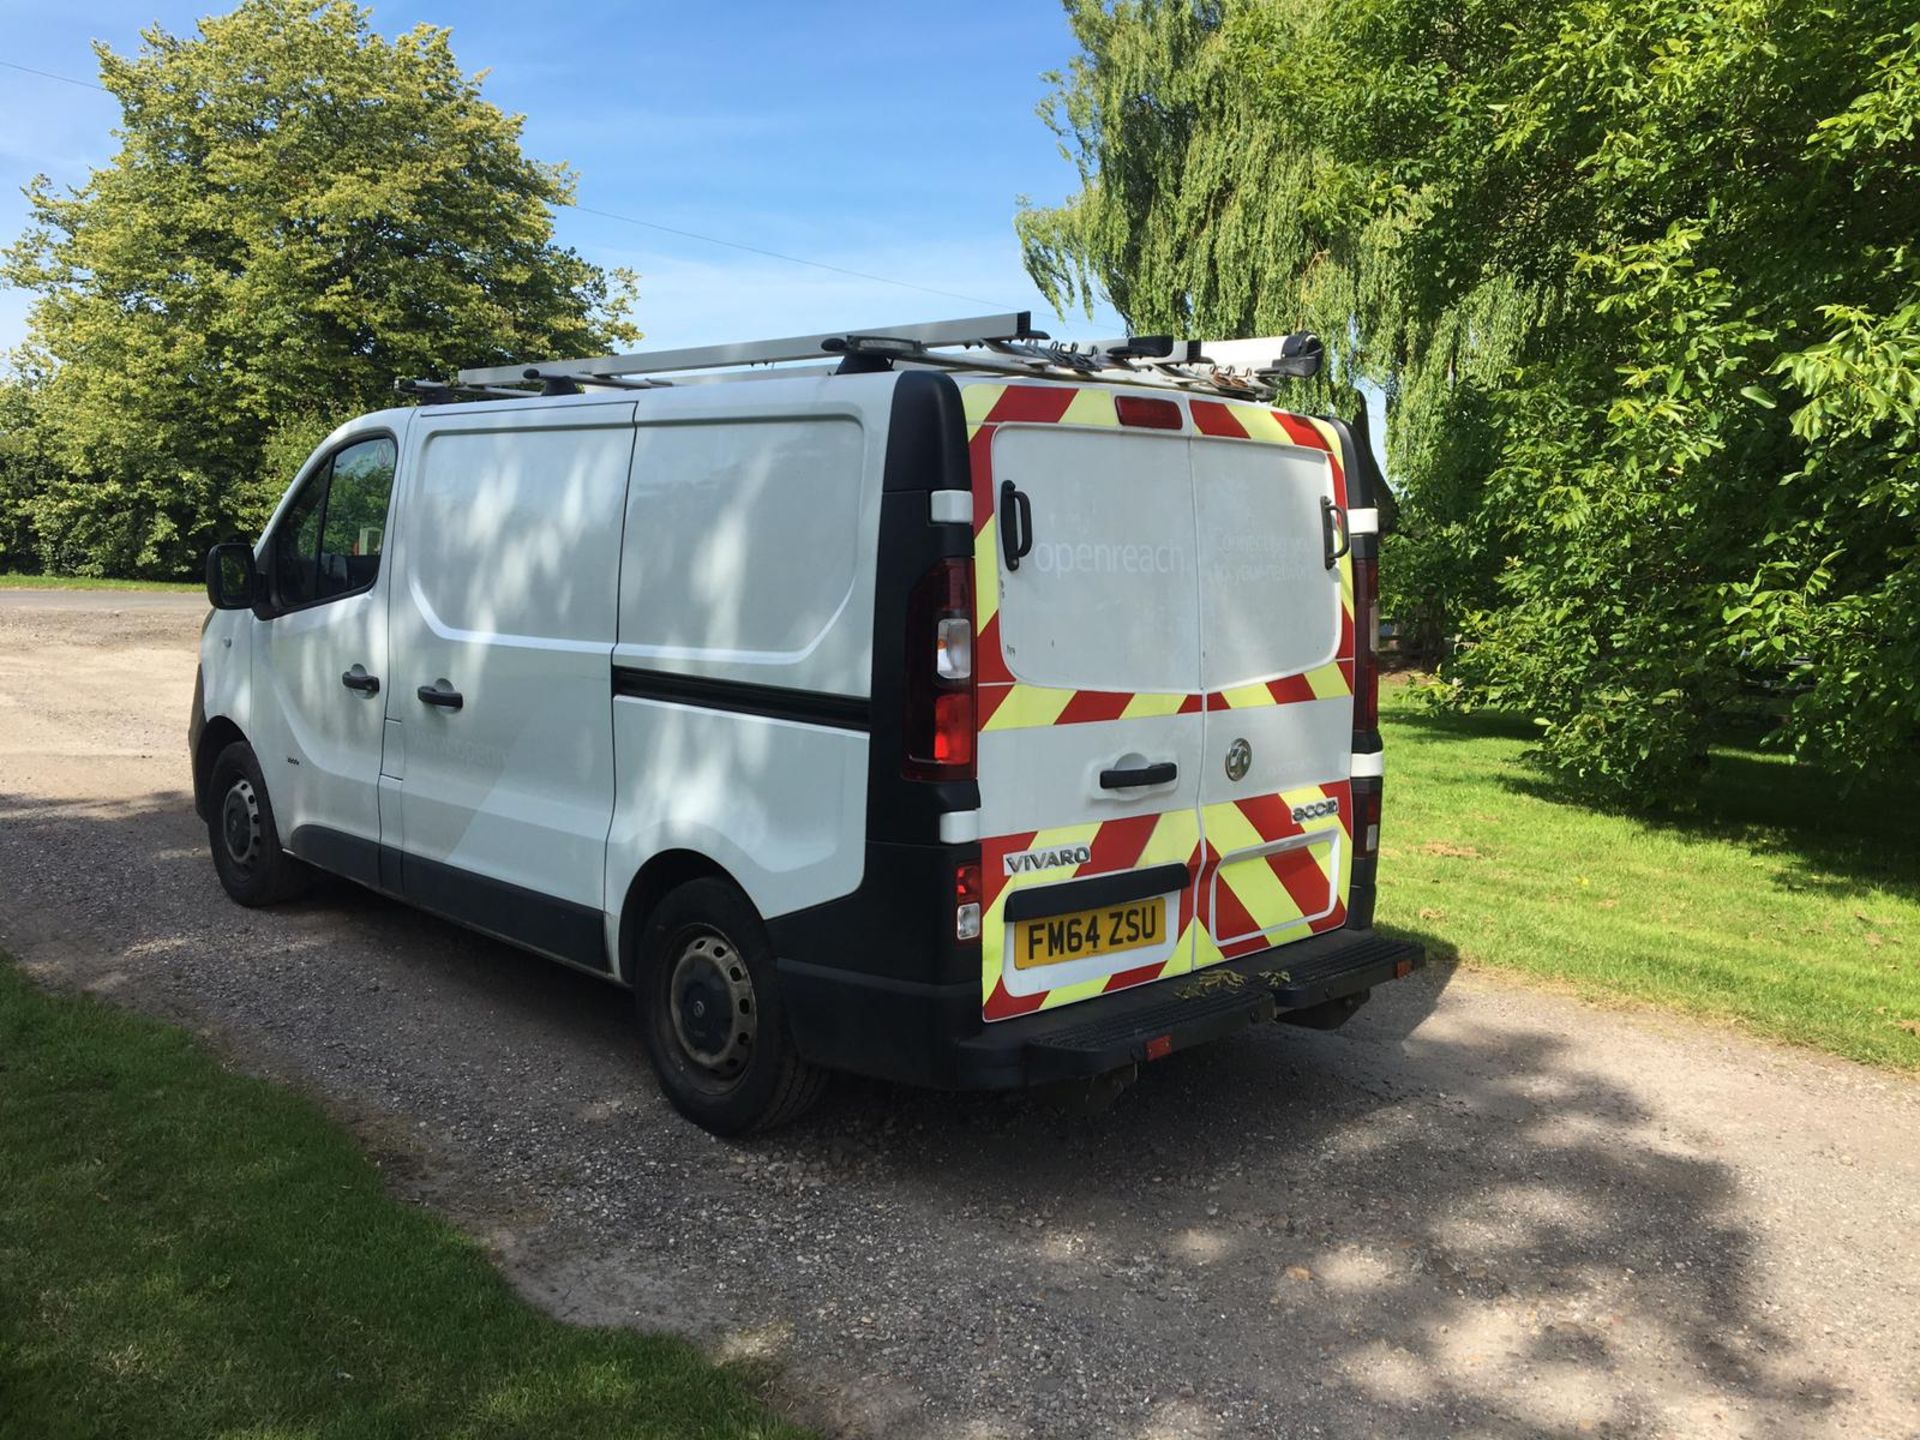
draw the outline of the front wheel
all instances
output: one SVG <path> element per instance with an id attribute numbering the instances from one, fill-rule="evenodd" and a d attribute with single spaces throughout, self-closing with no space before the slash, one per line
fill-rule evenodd
<path id="1" fill-rule="evenodd" d="M 665 896 L 648 920 L 635 973 L 635 992 L 644 1043 L 667 1098 L 684 1117 L 722 1137 L 773 1128 L 799 1116 L 824 1089 L 825 1074 L 799 1057 L 788 1034 L 780 1004 L 771 945 L 755 908 L 735 886 L 719 878 L 706 878 L 686 883 Z"/>
<path id="2" fill-rule="evenodd" d="M 213 806 L 208 821 L 210 849 L 216 870 L 227 895 L 244 906 L 258 907 L 293 898 L 308 887 L 312 872 L 280 847 L 270 799 L 256 756 L 248 744 L 238 740 L 224 748 L 215 759 L 208 784 Z"/>

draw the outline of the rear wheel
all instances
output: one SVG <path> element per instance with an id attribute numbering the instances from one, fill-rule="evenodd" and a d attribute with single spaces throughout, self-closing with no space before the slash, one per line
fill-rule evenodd
<path id="1" fill-rule="evenodd" d="M 718 878 L 704 878 L 681 885 L 661 901 L 648 921 L 638 960 L 634 986 L 644 1042 L 668 1099 L 683 1115 L 714 1134 L 731 1135 L 773 1128 L 798 1116 L 819 1097 L 826 1075 L 800 1058 L 788 1034 L 780 1004 L 771 947 L 762 922 L 749 901 L 735 886 Z"/>
<path id="2" fill-rule="evenodd" d="M 239 903 L 253 908 L 293 898 L 308 887 L 312 872 L 280 847 L 268 790 L 253 750 L 244 741 L 237 741 L 223 748 L 213 763 L 208 788 L 212 803 L 208 822 L 210 847 L 216 871 L 227 894 Z"/>

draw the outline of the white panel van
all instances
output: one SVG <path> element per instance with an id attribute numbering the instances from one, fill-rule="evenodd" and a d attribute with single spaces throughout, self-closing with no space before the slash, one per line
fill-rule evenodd
<path id="1" fill-rule="evenodd" d="M 686 1116 L 721 1134 L 776 1124 L 800 1111 L 835 1069 L 946 1088 L 1006 1087 L 1111 1075 L 1268 1018 L 1330 1027 L 1423 956 L 1372 929 L 1382 776 L 1374 653 L 1380 479 L 1345 424 L 1276 410 L 1260 383 L 1207 361 L 1038 348 L 1021 317 L 987 348 L 950 354 L 908 338 L 812 337 L 794 349 L 621 357 L 535 371 L 541 391 L 506 388 L 497 370 L 341 426 L 299 472 L 258 543 L 215 546 L 190 743 L 196 797 L 221 883 L 240 904 L 269 904 L 324 869 L 633 990 L 645 1048 L 667 1096 Z M 714 384 L 702 366 L 839 352 L 839 364 Z"/>

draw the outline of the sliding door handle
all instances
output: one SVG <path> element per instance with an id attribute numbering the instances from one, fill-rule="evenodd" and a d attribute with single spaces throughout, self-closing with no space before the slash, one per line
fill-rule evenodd
<path id="1" fill-rule="evenodd" d="M 379 694 L 380 684 L 378 677 L 367 674 L 359 666 L 342 673 L 341 682 L 346 688 L 369 695 Z"/>
<path id="2" fill-rule="evenodd" d="M 461 693 L 450 688 L 443 688 L 439 682 L 432 686 L 424 685 L 417 688 L 416 693 L 418 699 L 426 704 L 440 708 L 458 710 L 462 708 L 464 702 Z"/>

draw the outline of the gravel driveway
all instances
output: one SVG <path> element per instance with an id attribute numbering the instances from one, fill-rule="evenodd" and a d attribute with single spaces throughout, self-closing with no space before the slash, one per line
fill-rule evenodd
<path id="1" fill-rule="evenodd" d="M 623 993 L 340 884 L 277 912 L 243 912 L 220 894 L 190 805 L 184 739 L 200 601 L 0 592 L 0 940 L 49 981 L 83 985 L 208 1031 L 244 1065 L 303 1083 L 357 1127 L 406 1193 L 438 1205 L 485 1238 L 524 1291 L 563 1317 L 671 1328 L 774 1364 L 773 1399 L 821 1426 L 870 1436 L 1715 1435 L 1920 1436 L 1920 1085 L 1672 1020 L 1609 1013 L 1481 976 L 1434 971 L 1392 987 L 1342 1033 L 1271 1029 L 1156 1065 L 1105 1114 L 1084 1114 L 1047 1097 L 959 1098 L 844 1081 L 803 1125 L 748 1145 L 716 1142 L 671 1115 L 640 1062 Z"/>

